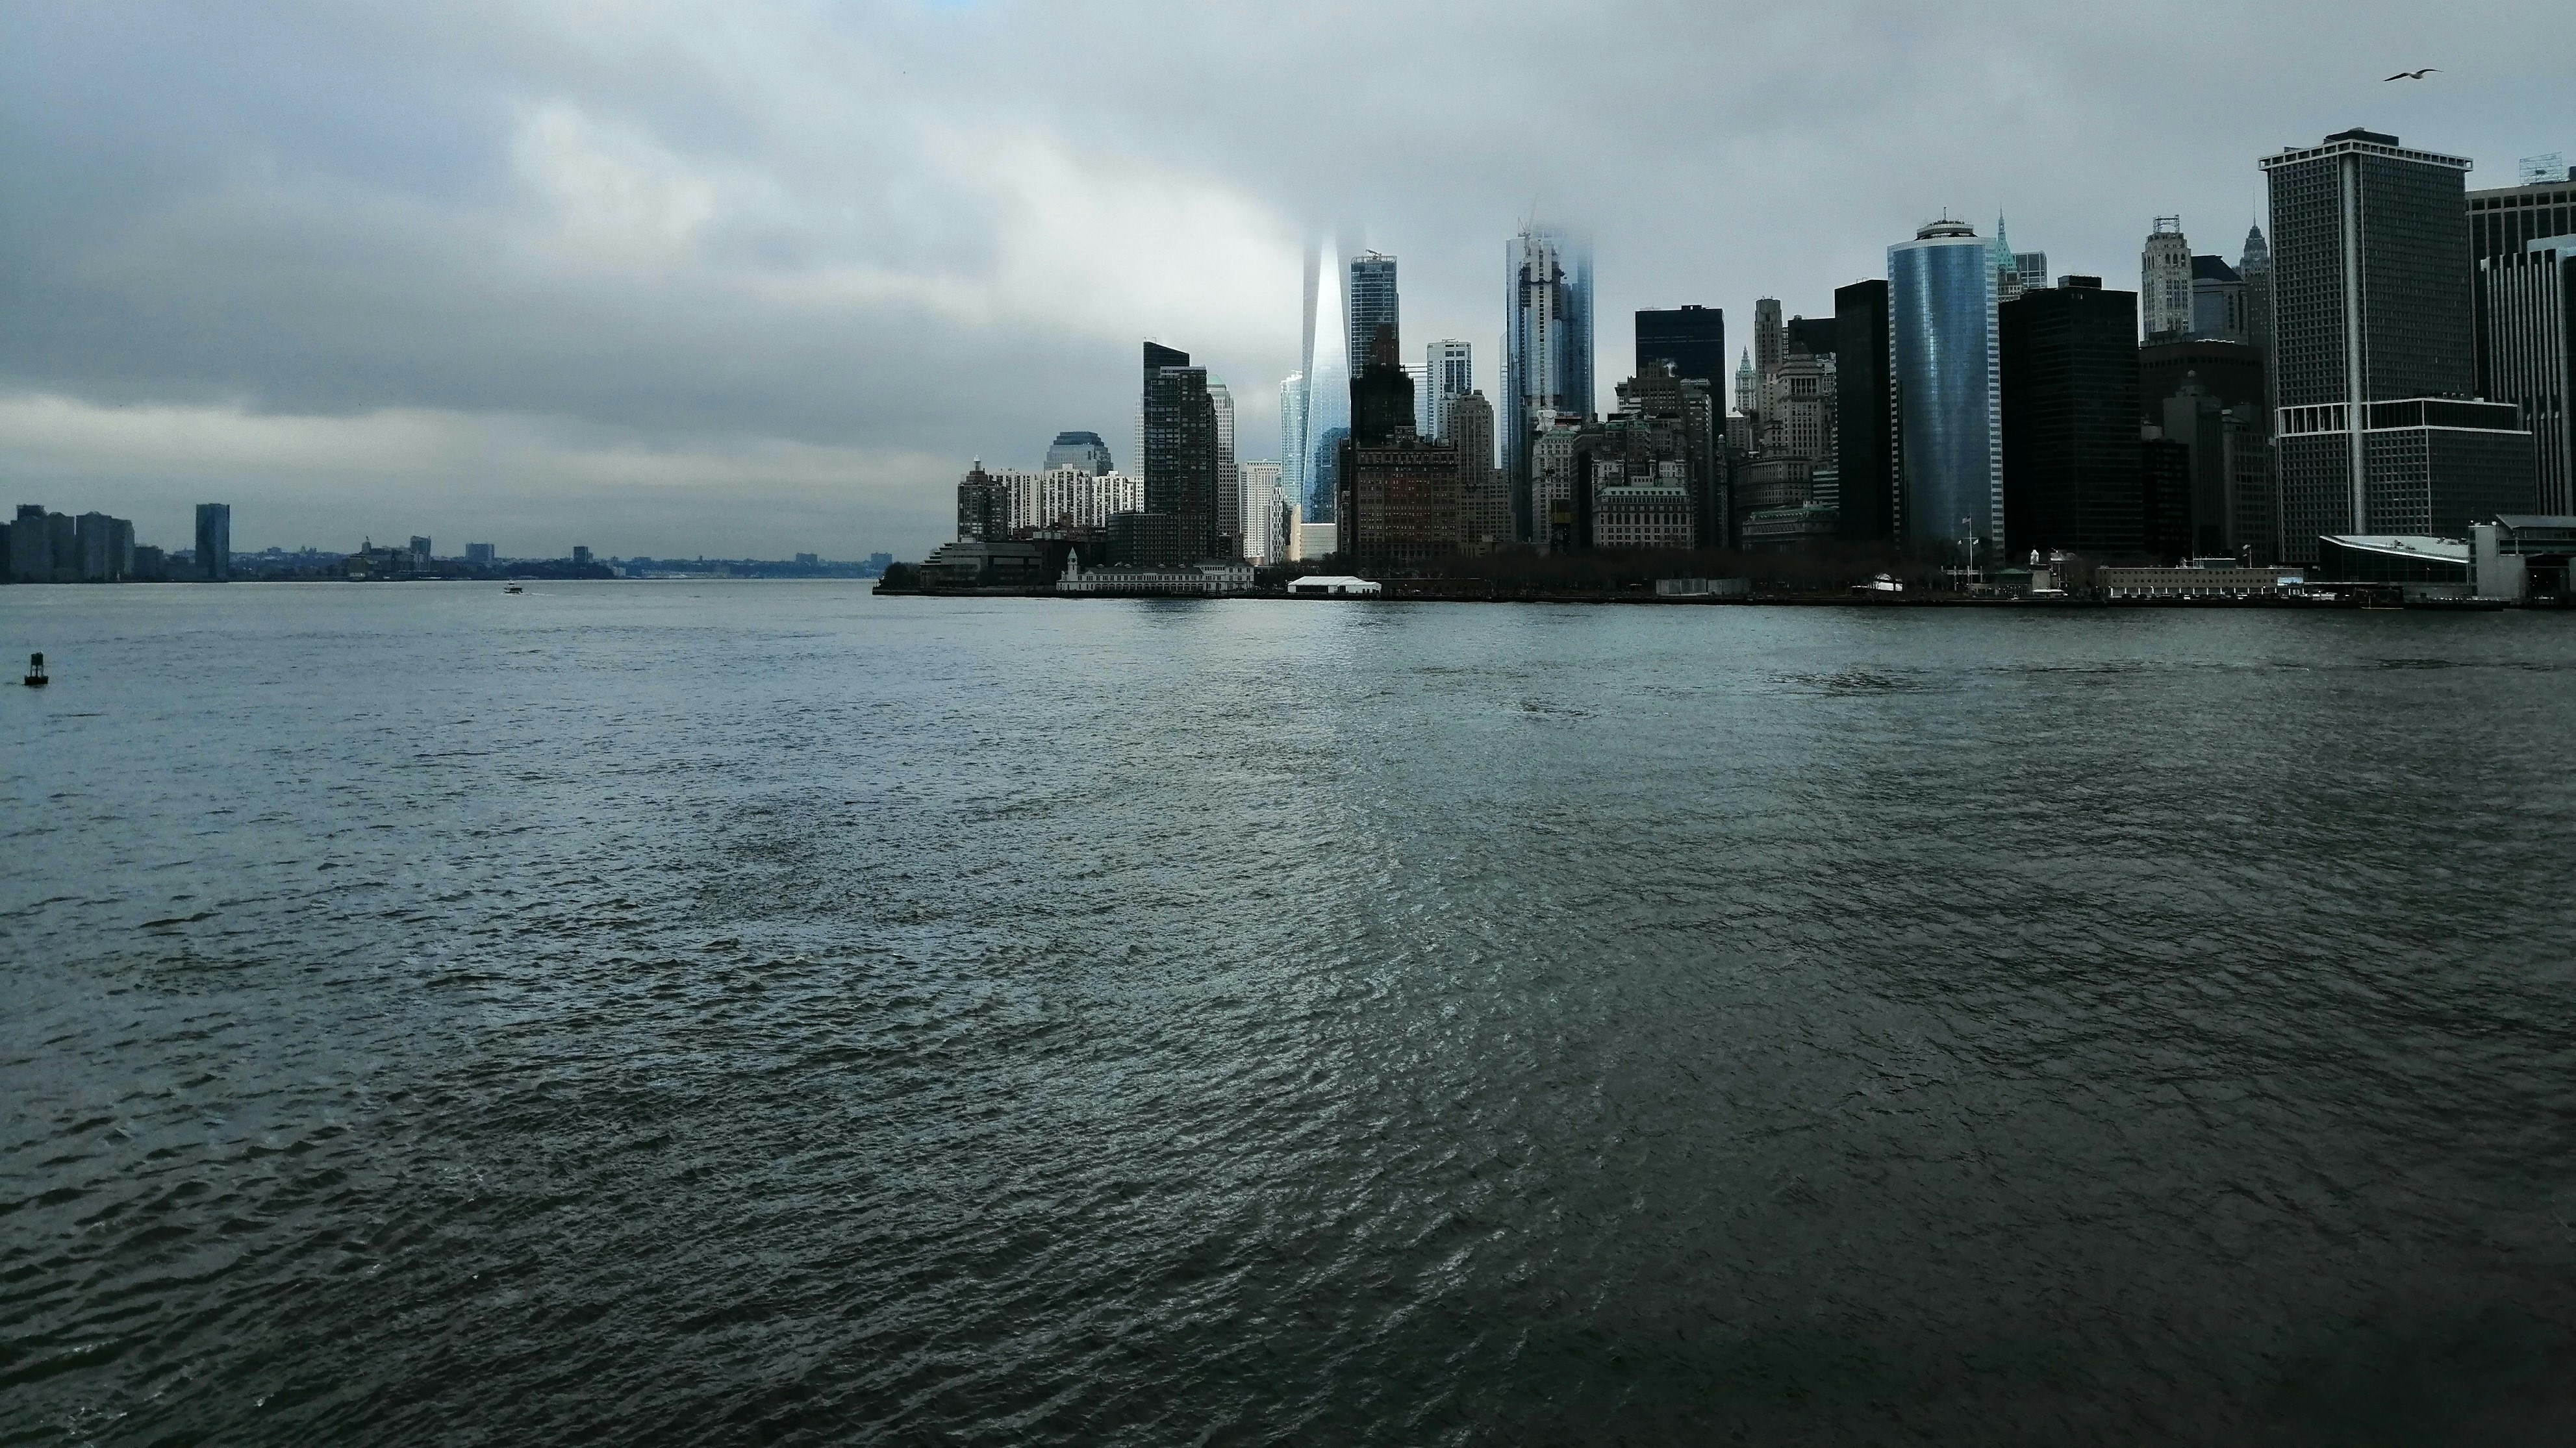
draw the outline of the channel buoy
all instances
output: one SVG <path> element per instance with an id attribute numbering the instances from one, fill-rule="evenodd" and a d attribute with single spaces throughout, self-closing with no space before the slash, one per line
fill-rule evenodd
<path id="1" fill-rule="evenodd" d="M 44 687 L 49 683 L 44 656 L 41 652 L 31 653 L 27 671 L 22 681 L 26 687 Z"/>

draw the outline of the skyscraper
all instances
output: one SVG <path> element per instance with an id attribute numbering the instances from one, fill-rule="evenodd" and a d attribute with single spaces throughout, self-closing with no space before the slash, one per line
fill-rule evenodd
<path id="1" fill-rule="evenodd" d="M 1338 489 L 1332 474 L 1339 456 L 1339 440 L 1348 435 L 1350 370 L 1344 289 L 1348 273 L 1333 242 L 1324 242 L 1308 272 L 1310 324 L 1308 328 L 1304 389 L 1305 407 L 1296 465 L 1302 476 L 1305 522 L 1332 522 Z"/>
<path id="2" fill-rule="evenodd" d="M 1426 346 L 1424 374 L 1423 432 L 1429 438 L 1446 438 L 1449 434 L 1449 411 L 1455 400 L 1475 391 L 1471 349 L 1468 343 L 1454 339 L 1444 339 Z"/>
<path id="3" fill-rule="evenodd" d="M 1754 310 L 1754 362 L 1758 375 L 1767 378 L 1785 354 L 1785 337 L 1781 302 L 1775 298 L 1764 297 L 1756 300 Z"/>
<path id="4" fill-rule="evenodd" d="M 1347 364 L 1354 379 L 1368 363 L 1378 326 L 1392 327 L 1401 337 L 1396 257 L 1369 250 L 1349 261 Z"/>
<path id="5" fill-rule="evenodd" d="M 2250 226 L 2236 269 L 2244 284 L 2246 339 L 2261 354 L 2268 354 L 2271 346 L 2272 305 L 2271 260 L 2269 248 L 2259 226 Z"/>
<path id="6" fill-rule="evenodd" d="M 1564 417 L 1589 418 L 1592 408 L 1591 266 L 1588 248 L 1560 231 L 1531 225 L 1507 243 L 1507 329 L 1501 425 L 1506 472 L 1513 492 L 1516 526 L 1526 537 L 1530 523 L 1531 450 L 1535 433 Z"/>
<path id="7" fill-rule="evenodd" d="M 2532 506 L 2533 441 L 2509 404 L 2476 403 L 2468 227 L 2463 226 L 2465 159 L 2402 148 L 2396 136 L 2355 129 L 2261 159 L 2269 190 L 2273 272 L 2274 362 L 2282 549 L 2287 562 L 2313 563 L 2319 536 L 2375 532 L 2462 535 L 2470 522 Z"/>
<path id="8" fill-rule="evenodd" d="M 2137 553 L 2143 545 L 2136 294 L 2102 289 L 2098 278 L 2069 276 L 2057 287 L 2030 290 L 1998 306 L 2005 526 L 2015 551 L 2055 549 L 2114 555 Z"/>
<path id="9" fill-rule="evenodd" d="M 2520 254 L 2479 259 L 2480 374 L 2492 399 L 2515 404 L 2537 440 L 2537 511 L 2553 515 L 2576 514 L 2576 317 L 2576 236 L 2531 241 Z"/>
<path id="10" fill-rule="evenodd" d="M 1307 397 L 1305 373 L 1293 372 L 1282 381 L 1280 388 L 1279 438 L 1282 456 L 1280 486 L 1296 511 L 1302 514 L 1307 470 L 1305 459 Z"/>
<path id="11" fill-rule="evenodd" d="M 1480 392 L 1472 391 L 1450 401 L 1446 442 L 1455 450 L 1461 481 L 1461 543 L 1480 552 L 1513 541 L 1513 522 L 1510 494 L 1495 460 L 1493 408 Z"/>
<path id="12" fill-rule="evenodd" d="M 2245 342 L 2250 340 L 2244 285 L 2240 274 L 2217 255 L 2195 255 L 2192 259 L 2192 312 L 2188 336 L 2193 338 Z"/>
<path id="13" fill-rule="evenodd" d="M 1966 223 L 1944 220 L 1923 225 L 1915 240 L 1889 247 L 1890 360 L 1896 417 L 1899 537 L 1909 545 L 1927 546 L 1974 536 L 1996 551 L 2008 546 L 2003 508 L 1996 276 L 1987 247 Z"/>
<path id="14" fill-rule="evenodd" d="M 1885 542 L 1894 536 L 1895 517 L 1893 391 L 1889 357 L 1890 335 L 1889 284 L 1882 280 L 1865 280 L 1836 289 L 1837 353 L 1837 454 L 1840 537 L 1857 542 Z"/>
<path id="15" fill-rule="evenodd" d="M 1285 561 L 1286 513 L 1281 464 L 1266 460 L 1247 460 L 1237 463 L 1241 509 L 1235 528 L 1242 541 L 1242 557 L 1262 565 Z"/>
<path id="16" fill-rule="evenodd" d="M 1751 417 L 1760 411 L 1759 377 L 1749 349 L 1744 349 L 1735 375 L 1734 392 L 1734 407 L 1738 413 Z"/>
<path id="17" fill-rule="evenodd" d="M 1041 470 L 1050 471 L 1060 468 L 1071 467 L 1096 475 L 1105 474 L 1113 470 L 1111 452 L 1098 434 L 1090 431 L 1064 431 L 1057 434 L 1045 455 Z"/>
<path id="18" fill-rule="evenodd" d="M 2576 175 L 2566 174 L 2551 177 L 2534 168 L 2535 178 L 2513 186 L 2464 193 L 2472 259 L 2522 255 L 2531 242 L 2576 234 Z"/>
<path id="19" fill-rule="evenodd" d="M 1219 461 L 1216 407 L 1208 391 L 1205 368 L 1190 366 L 1188 353 L 1149 342 L 1143 344 L 1144 479 L 1144 518 L 1134 533 L 1137 561 L 1173 566 L 1216 555 L 1220 546 L 1218 503 Z"/>
<path id="20" fill-rule="evenodd" d="M 1239 544 L 1242 497 L 1236 459 L 1236 419 L 1230 392 L 1221 381 L 1210 380 L 1206 385 L 1214 421 L 1215 441 L 1216 497 L 1214 522 L 1219 541 L 1213 552 L 1217 556 L 1227 556 Z M 1238 540 L 1232 546 L 1223 540 Z"/>
<path id="21" fill-rule="evenodd" d="M 1724 364 L 1725 325 L 1723 309 L 1689 304 L 1673 309 L 1641 309 L 1635 313 L 1635 375 L 1645 376 L 1658 364 L 1668 366 L 1677 378 L 1698 378 L 1716 387 L 1722 386 L 1726 372 Z"/>
<path id="22" fill-rule="evenodd" d="M 217 503 L 195 505 L 195 555 L 198 577 L 210 581 L 229 581 L 231 577 L 230 505 Z"/>
<path id="23" fill-rule="evenodd" d="M 2142 251 L 2140 301 L 2145 337 L 2150 341 L 2179 339 L 2189 335 L 2192 327 L 2192 295 L 2193 263 L 2188 241 L 2181 230 L 2178 217 L 2157 217 Z"/>

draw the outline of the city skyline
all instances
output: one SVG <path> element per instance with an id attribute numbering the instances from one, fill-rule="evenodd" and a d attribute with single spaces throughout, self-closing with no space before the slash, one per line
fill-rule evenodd
<path id="1" fill-rule="evenodd" d="M 1418 77 L 1363 64 L 1352 105 L 1283 159 L 1256 113 L 1196 80 L 1175 98 L 1207 113 L 1194 135 L 1141 138 L 1117 99 L 1075 116 L 1008 82 L 1058 72 L 1068 53 L 1185 72 L 1254 38 L 1291 68 L 1334 43 L 1331 25 L 1302 17 L 1167 28 L 1126 52 L 1097 51 L 1071 20 L 978 5 L 830 17 L 751 5 L 726 20 L 740 72 L 718 70 L 685 18 L 638 16 L 613 67 L 582 64 L 577 15 L 539 4 L 460 37 L 442 61 L 411 17 L 140 17 L 110 8 L 30 15 L 15 32 L 12 191 L 35 222 L 0 243 L 27 287 L 0 356 L 0 449 L 29 498 L 80 496 L 176 544 L 195 497 L 235 498 L 258 546 L 350 539 L 388 517 L 434 535 L 593 539 L 604 551 L 763 553 L 809 537 L 842 554 L 919 549 L 942 535 L 943 491 L 974 454 L 1031 466 L 1057 430 L 1127 436 L 1126 379 L 1140 335 L 1188 349 L 1234 389 L 1244 458 L 1279 457 L 1273 393 L 1297 363 L 1300 252 L 1324 233 L 1403 258 L 1407 356 L 1443 336 L 1475 345 L 1494 396 L 1493 244 L 1531 214 L 1588 232 L 1599 264 L 1593 360 L 1601 396 L 1625 369 L 1633 311 L 1698 303 L 1746 317 L 1761 294 L 1810 317 L 1930 215 L 2006 216 L 2056 270 L 2125 278 L 2151 217 L 2179 214 L 2200 250 L 2228 254 L 2262 206 L 2256 157 L 2358 125 L 2477 160 L 2471 187 L 2509 186 L 2519 157 L 2572 147 L 2549 102 L 2576 24 L 2552 7 L 2506 7 L 2484 37 L 2445 37 L 2426 83 L 2384 88 L 2383 51 L 2420 45 L 2394 6 L 2360 6 L 2323 34 L 2284 5 L 2208 17 L 2210 61 L 2183 80 L 2108 58 L 2147 24 L 2016 12 L 1922 22 L 1903 38 L 1797 37 L 1688 18 L 1631 68 L 1804 76 L 1797 88 L 1757 82 L 1671 134 L 1555 101 L 1502 160 L 1489 138 L 1531 93 L 1531 55 L 1411 10 L 1390 11 L 1387 35 L 1436 57 Z M 1413 93 L 1460 86 L 1470 124 L 1399 174 L 1353 167 L 1352 134 Z M 874 147 L 883 178 L 854 182 L 841 159 L 857 136 Z M 1614 8 L 1582 21 L 1607 38 L 1643 21 Z M 958 366 L 992 370 L 988 386 L 953 388 Z"/>

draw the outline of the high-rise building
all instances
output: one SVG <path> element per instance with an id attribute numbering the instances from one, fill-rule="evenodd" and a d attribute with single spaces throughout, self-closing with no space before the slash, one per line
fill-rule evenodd
<path id="1" fill-rule="evenodd" d="M 466 560 L 469 566 L 482 567 L 492 566 L 496 561 L 496 546 L 488 542 L 478 543 L 470 543 L 466 545 Z"/>
<path id="2" fill-rule="evenodd" d="M 1220 554 L 1218 418 L 1204 368 L 1190 365 L 1188 353 L 1149 342 L 1143 344 L 1144 480 L 1144 517 L 1133 534 L 1143 555 L 1132 561 L 1175 567 Z"/>
<path id="3" fill-rule="evenodd" d="M 1377 328 L 1384 326 L 1401 333 L 1396 257 L 1370 251 L 1350 259 L 1346 359 L 1354 379 L 1370 360 Z"/>
<path id="4" fill-rule="evenodd" d="M 1783 325 L 1785 359 L 1803 353 L 1820 358 L 1831 358 L 1837 353 L 1840 343 L 1840 328 L 1837 319 L 1831 316 L 1810 319 L 1800 316 L 1791 316 Z"/>
<path id="5" fill-rule="evenodd" d="M 1756 300 L 1754 308 L 1754 337 L 1753 360 L 1758 374 L 1766 377 L 1785 355 L 1785 334 L 1781 302 L 1777 298 L 1763 297 Z"/>
<path id="6" fill-rule="evenodd" d="M 427 536 L 413 535 L 408 540 L 409 565 L 416 571 L 428 571 L 433 563 L 433 541 Z"/>
<path id="7" fill-rule="evenodd" d="M 1283 380 L 1280 387 L 1279 437 L 1282 455 L 1280 485 L 1298 513 L 1303 513 L 1307 467 L 1305 460 L 1307 395 L 1305 373 L 1296 371 Z"/>
<path id="8" fill-rule="evenodd" d="M 1513 490 L 1516 529 L 1533 538 L 1533 449 L 1538 432 L 1552 429 L 1560 417 L 1588 418 L 1593 414 L 1591 262 L 1588 246 L 1563 231 L 1530 225 L 1508 243 L 1506 271 L 1507 328 L 1500 428 L 1505 470 Z"/>
<path id="9" fill-rule="evenodd" d="M 2317 560 L 2319 536 L 2370 533 L 2464 535 L 2469 524 L 2503 512 L 2529 512 L 2533 502 L 2533 440 L 2511 405 L 2472 402 L 2475 386 L 2469 231 L 2464 225 L 2466 159 L 2403 148 L 2396 136 L 2355 129 L 2261 159 L 2269 190 L 2274 322 L 2273 364 L 2282 560 L 2300 565 Z"/>
<path id="10" fill-rule="evenodd" d="M 2535 434 L 2537 512 L 2552 515 L 2576 515 L 2576 235 L 2532 241 L 2517 255 L 2483 258 L 2478 261 L 2480 374 L 2490 398 L 2518 406 L 2523 423 Z"/>
<path id="11" fill-rule="evenodd" d="M 2267 355 L 2271 347 L 2272 299 L 2270 250 L 2259 226 L 2250 226 L 2236 269 L 2244 284 L 2244 293 L 2246 341 L 2254 347 L 2259 355 Z"/>
<path id="12" fill-rule="evenodd" d="M 1214 556 L 1224 556 L 1236 545 L 1223 540 L 1239 540 L 1242 496 L 1236 460 L 1236 420 L 1230 392 L 1220 380 L 1207 382 L 1207 391 L 1214 418 L 1216 458 L 1216 479 L 1215 530 L 1220 540 L 1214 550 Z"/>
<path id="13" fill-rule="evenodd" d="M 2466 192 L 2464 197 L 2469 228 L 2470 253 L 2473 260 L 2522 255 L 2533 241 L 2576 235 L 2576 175 L 2563 172 L 2556 176 L 2543 175 L 2510 187 Z"/>
<path id="14" fill-rule="evenodd" d="M 198 577 L 210 581 L 229 581 L 232 575 L 230 534 L 231 510 L 229 504 L 201 503 L 195 507 L 195 555 Z"/>
<path id="15" fill-rule="evenodd" d="M 1462 540 L 1468 478 L 1459 446 L 1421 438 L 1414 426 L 1413 381 L 1401 365 L 1397 330 L 1391 322 L 1380 322 L 1367 364 L 1351 383 L 1351 435 L 1342 448 L 1340 504 L 1337 509 L 1337 542 L 1358 566 L 1376 568 L 1415 565 L 1457 552 Z"/>
<path id="16" fill-rule="evenodd" d="M 1057 434 L 1044 457 L 1041 469 L 1049 471 L 1068 467 L 1077 468 L 1096 474 L 1104 474 L 1113 470 L 1112 454 L 1105 443 L 1095 431 L 1062 431 Z"/>
<path id="17" fill-rule="evenodd" d="M 74 577 L 83 582 L 123 582 L 131 575 L 134 548 L 132 522 L 93 511 L 78 516 L 74 521 L 77 560 Z"/>
<path id="18" fill-rule="evenodd" d="M 24 583 L 54 582 L 51 538 L 47 510 L 40 504 L 22 504 L 17 506 L 9 537 L 9 571 L 12 581 Z"/>
<path id="19" fill-rule="evenodd" d="M 1242 542 L 1242 557 L 1259 565 L 1286 561 L 1286 527 L 1291 521 L 1282 491 L 1282 469 L 1278 461 L 1246 460 L 1238 462 L 1241 512 L 1236 528 Z"/>
<path id="20" fill-rule="evenodd" d="M 1340 439 L 1348 435 L 1349 385 L 1353 375 L 1349 363 L 1345 287 L 1348 273 L 1333 242 L 1326 241 L 1308 269 L 1307 330 L 1304 375 L 1304 408 L 1295 465 L 1302 491 L 1305 522 L 1331 522 L 1338 492 L 1333 472 L 1338 463 Z"/>
<path id="21" fill-rule="evenodd" d="M 1448 413 L 1455 400 L 1475 391 L 1470 343 L 1455 339 L 1444 339 L 1426 346 L 1425 356 L 1422 419 L 1419 429 L 1426 436 L 1437 439 L 1448 437 Z"/>
<path id="22" fill-rule="evenodd" d="M 2178 393 L 2162 401 L 2161 437 L 2186 446 L 2188 479 L 2181 515 L 2187 554 L 2203 557 L 2234 557 L 2257 566 L 2276 562 L 2277 524 L 2267 441 L 2256 405 L 2229 405 L 2188 379 Z"/>
<path id="23" fill-rule="evenodd" d="M 2064 549 L 2098 556 L 2135 554 L 2142 546 L 2138 400 L 2137 299 L 2135 293 L 2103 289 L 2097 277 L 2069 276 L 2058 287 L 2030 290 L 1998 306 L 2005 532 L 2014 551 Z"/>
<path id="24" fill-rule="evenodd" d="M 1455 449 L 1461 482 L 1461 546 L 1480 553 L 1514 541 L 1511 495 L 1495 457 L 1493 407 L 1480 391 L 1471 391 L 1450 402 L 1446 442 Z"/>
<path id="25" fill-rule="evenodd" d="M 1645 375 L 1658 364 L 1668 366 L 1676 377 L 1701 379 L 1715 386 L 1724 382 L 1725 323 L 1723 309 L 1694 304 L 1672 309 L 1641 309 L 1635 313 L 1635 375 Z"/>
<path id="26" fill-rule="evenodd" d="M 2250 342 L 2245 285 L 2238 271 L 2216 255 L 2197 255 L 2192 258 L 2192 317 L 2188 337 L 2243 342 Z"/>
<path id="27" fill-rule="evenodd" d="M 2180 393 L 2185 382 L 2194 382 L 2226 407 L 2252 407 L 2262 413 L 2261 424 L 2268 429 L 2268 389 L 2260 351 L 2250 343 L 2210 339 L 2193 339 L 2149 344 L 2138 348 L 2140 422 L 2160 425 L 2164 400 Z"/>
<path id="28" fill-rule="evenodd" d="M 2145 336 L 2149 341 L 2179 339 L 2190 335 L 2193 323 L 2192 297 L 2193 263 L 2189 243 L 2180 227 L 2179 217 L 2157 217 L 2142 250 L 2140 300 Z"/>
<path id="29" fill-rule="evenodd" d="M 1944 220 L 1923 225 L 1914 240 L 1888 248 L 1891 368 L 1896 416 L 1899 535 L 1906 544 L 1922 547 L 1974 537 L 1995 551 L 2008 546 L 2003 510 L 2000 381 L 1994 270 L 1985 244 L 1966 223 Z"/>
<path id="30" fill-rule="evenodd" d="M 1735 375 L 1734 398 L 1735 411 L 1749 419 L 1757 415 L 1761 407 L 1761 399 L 1759 395 L 1760 375 L 1756 370 L 1749 348 L 1743 352 Z"/>
<path id="31" fill-rule="evenodd" d="M 1838 525 L 1840 537 L 1857 542 L 1883 542 L 1894 538 L 1895 512 L 1893 382 L 1889 359 L 1890 333 L 1889 284 L 1882 280 L 1864 280 L 1835 290 L 1836 315 Z"/>

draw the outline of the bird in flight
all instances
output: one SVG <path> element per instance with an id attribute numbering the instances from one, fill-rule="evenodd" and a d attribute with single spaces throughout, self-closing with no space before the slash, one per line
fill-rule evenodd
<path id="1" fill-rule="evenodd" d="M 2419 80 L 2428 74 L 2437 72 L 2439 68 L 2427 67 L 2409 72 L 2402 72 L 2385 78 L 2383 83 L 2401 80 Z"/>

